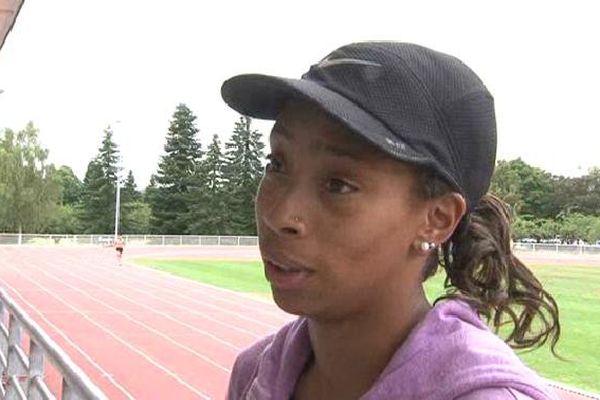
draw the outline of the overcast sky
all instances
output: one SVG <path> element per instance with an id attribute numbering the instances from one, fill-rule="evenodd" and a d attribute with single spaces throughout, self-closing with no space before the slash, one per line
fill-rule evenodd
<path id="1" fill-rule="evenodd" d="M 600 166 L 600 67 L 598 8 L 595 1 L 494 1 L 397 1 L 287 1 L 101 0 L 26 0 L 15 26 L 0 55 L 0 128 L 22 129 L 30 119 L 39 127 L 42 144 L 49 149 L 52 163 L 69 165 L 82 178 L 101 141 L 103 128 L 112 123 L 125 169 L 132 169 L 139 185 L 146 185 L 162 153 L 169 121 L 177 103 L 186 102 L 196 115 L 204 149 L 215 132 L 226 140 L 238 116 L 220 100 L 221 81 L 237 73 L 256 72 L 297 77 L 335 48 L 353 41 L 386 39 L 413 42 L 457 56 L 478 73 L 495 97 L 499 140 L 498 159 L 519 158 L 556 174 L 581 175 L 594 165 Z M 258 122 L 257 127 L 266 135 L 271 124 Z"/>

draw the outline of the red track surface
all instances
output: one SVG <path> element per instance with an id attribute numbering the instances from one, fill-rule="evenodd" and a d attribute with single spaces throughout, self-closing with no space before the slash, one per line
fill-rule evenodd
<path id="1" fill-rule="evenodd" d="M 244 295 L 175 277 L 155 270 L 124 265 L 118 268 L 113 248 L 0 247 L 0 285 L 69 355 L 111 399 L 191 399 L 204 398 L 221 399 L 225 397 L 229 374 L 237 353 L 263 336 L 274 331 L 293 317 L 282 312 L 272 303 Z M 190 247 L 145 247 L 125 249 L 128 257 L 143 255 L 174 257 L 240 258 L 259 259 L 257 248 Z M 564 391 L 564 399 L 584 398 Z"/>
<path id="2" fill-rule="evenodd" d="M 266 334 L 274 331 L 291 318 L 271 303 L 247 296 L 178 278 L 150 269 L 129 266 L 117 267 L 114 249 L 84 248 L 0 247 L 0 284 L 8 293 L 72 358 L 111 399 L 171 399 L 224 398 L 230 371 L 237 353 Z M 184 249 L 162 248 L 128 248 L 127 255 L 163 254 L 228 258 L 258 258 L 257 250 L 240 248 L 231 249 L 205 248 Z"/>

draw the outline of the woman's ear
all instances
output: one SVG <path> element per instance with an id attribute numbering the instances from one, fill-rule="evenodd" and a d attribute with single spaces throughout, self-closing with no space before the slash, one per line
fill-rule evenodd
<path id="1" fill-rule="evenodd" d="M 436 198 L 429 200 L 429 205 L 426 218 L 425 230 L 421 235 L 427 240 L 438 245 L 445 242 L 450 238 L 466 211 L 466 202 L 463 196 L 458 193 L 452 192 Z"/>

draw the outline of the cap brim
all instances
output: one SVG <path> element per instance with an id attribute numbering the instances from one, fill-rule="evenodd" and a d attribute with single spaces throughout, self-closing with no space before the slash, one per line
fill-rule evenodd
<path id="1" fill-rule="evenodd" d="M 299 99 L 306 100 L 317 105 L 326 113 L 348 128 L 393 157 L 408 162 L 426 165 L 430 164 L 430 160 L 424 158 L 411 148 L 377 119 L 350 100 L 339 94 L 327 88 L 312 81 L 304 79 L 293 79 L 257 74 L 237 75 L 223 83 L 221 93 L 224 100 L 230 107 L 244 115 L 260 119 L 275 120 L 288 100 L 293 99 Z"/>

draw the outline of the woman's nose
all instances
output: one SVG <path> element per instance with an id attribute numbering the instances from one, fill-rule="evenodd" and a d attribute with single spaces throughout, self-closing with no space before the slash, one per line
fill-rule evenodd
<path id="1" fill-rule="evenodd" d="M 283 193 L 279 196 L 275 196 L 271 200 L 261 201 L 262 205 L 258 210 L 258 216 L 261 222 L 267 226 L 270 230 L 278 235 L 288 237 L 301 237 L 306 234 L 307 226 L 306 215 L 307 205 L 303 203 L 302 194 L 295 190 L 288 190 L 288 193 Z"/>
<path id="2" fill-rule="evenodd" d="M 306 233 L 306 223 L 300 215 L 288 213 L 285 215 L 263 215 L 262 221 L 268 228 L 279 236 L 288 237 L 303 237 Z"/>

